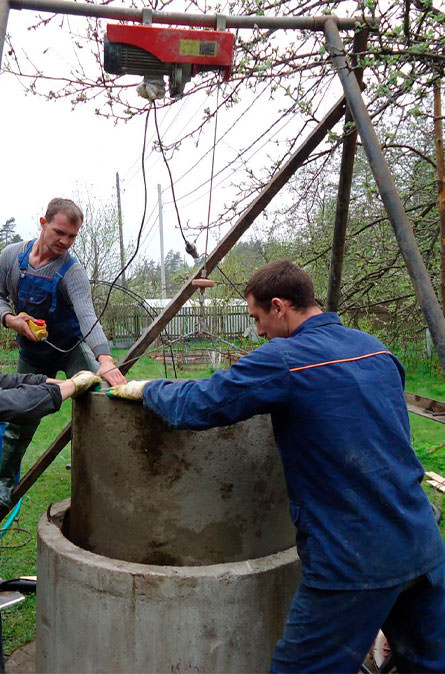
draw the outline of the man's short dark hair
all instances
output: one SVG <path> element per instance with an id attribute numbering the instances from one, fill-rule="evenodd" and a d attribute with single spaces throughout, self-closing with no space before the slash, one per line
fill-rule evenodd
<path id="1" fill-rule="evenodd" d="M 295 309 L 303 309 L 316 305 L 313 283 L 311 278 L 302 268 L 288 260 L 272 261 L 256 272 L 248 282 L 244 291 L 244 296 L 252 295 L 257 305 L 266 311 L 270 311 L 272 298 L 276 297 L 288 300 Z"/>
<path id="2" fill-rule="evenodd" d="M 51 221 L 57 213 L 62 212 L 67 218 L 72 225 L 78 226 L 82 225 L 84 216 L 82 211 L 72 200 L 64 198 L 53 198 L 49 203 L 45 214 L 45 218 L 47 222 Z"/>

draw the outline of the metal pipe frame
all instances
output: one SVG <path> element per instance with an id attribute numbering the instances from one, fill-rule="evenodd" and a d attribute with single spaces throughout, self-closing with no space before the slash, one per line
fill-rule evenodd
<path id="1" fill-rule="evenodd" d="M 325 24 L 326 45 L 342 84 L 348 106 L 354 119 L 371 167 L 377 185 L 414 287 L 418 301 L 432 336 L 443 369 L 445 372 L 445 321 L 429 275 L 417 244 L 411 224 L 405 212 L 394 181 L 383 153 L 361 94 L 360 88 L 354 74 L 346 61 L 345 50 L 335 20 L 329 19 Z"/>
<path id="2" fill-rule="evenodd" d="M 216 28 L 222 26 L 226 28 L 251 29 L 255 28 L 264 29 L 301 29 L 317 31 L 322 31 L 327 20 L 332 19 L 332 15 L 326 15 L 311 17 L 277 17 L 255 16 L 230 16 L 215 14 L 205 15 L 175 12 L 164 12 L 148 9 L 137 9 L 104 5 L 85 4 L 61 0 L 10 0 L 10 7 L 17 10 L 26 9 L 41 12 L 59 13 L 118 20 L 125 20 L 143 23 L 148 11 L 152 23 L 158 23 L 170 25 L 198 26 L 209 28 Z M 335 17 L 335 21 L 340 29 L 354 29 L 359 25 L 364 23 L 376 25 L 376 21 L 368 17 L 360 16 L 353 17 Z"/>
<path id="3" fill-rule="evenodd" d="M 347 224 L 348 220 L 351 188 L 357 140 L 357 127 L 348 130 L 343 142 L 341 163 L 337 199 L 333 239 L 327 297 L 327 311 L 337 311 L 339 302 Z M 355 70 L 355 75 L 360 87 L 363 80 L 363 69 L 358 66 L 357 54 L 366 50 L 367 40 L 369 31 L 365 29 L 355 34 L 353 45 L 352 63 Z M 354 120 L 348 107 L 345 114 L 345 127 Z"/>

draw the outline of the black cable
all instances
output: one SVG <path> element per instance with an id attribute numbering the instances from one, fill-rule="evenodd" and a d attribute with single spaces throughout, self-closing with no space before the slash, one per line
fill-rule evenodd
<path id="1" fill-rule="evenodd" d="M 155 104 L 153 101 L 155 124 L 158 137 L 158 141 L 162 156 L 169 175 L 171 190 L 179 227 L 183 239 L 185 244 L 185 249 L 187 253 L 191 255 L 194 259 L 198 259 L 199 257 L 195 244 L 186 239 L 182 226 L 175 193 L 172 174 L 166 157 L 161 139 L 157 122 L 157 109 Z"/>
<path id="2" fill-rule="evenodd" d="M 207 219 L 206 234 L 204 259 L 206 265 L 208 250 L 209 228 L 210 222 L 211 208 L 213 185 L 214 169 L 216 144 L 217 132 L 219 93 L 220 89 L 218 85 L 217 94 L 216 107 L 214 129 L 213 146 L 211 166 L 211 171 L 209 191 L 209 198 Z M 204 268 L 206 275 L 207 275 L 205 266 Z"/>
<path id="3" fill-rule="evenodd" d="M 46 343 L 62 353 L 69 353 L 79 346 L 91 333 L 102 317 L 108 305 L 112 290 L 118 280 L 134 260 L 139 250 L 141 237 L 146 215 L 148 195 L 147 194 L 147 185 L 144 159 L 145 155 L 147 132 L 148 122 L 151 106 L 150 106 L 147 112 L 144 128 L 144 136 L 142 152 L 142 171 L 144 187 L 144 207 L 143 214 L 136 242 L 136 248 L 132 256 L 122 268 L 110 284 L 110 288 L 106 297 L 105 303 L 101 312 L 88 332 L 69 349 L 62 349 L 46 341 Z"/>
<path id="4" fill-rule="evenodd" d="M 145 310 L 149 317 L 153 320 L 157 317 L 157 313 L 153 307 L 149 305 L 145 299 L 135 291 L 115 283 L 111 289 L 111 290 L 115 289 L 119 290 L 130 297 L 136 300 L 143 310 Z M 170 342 L 170 337 L 167 330 L 164 328 L 163 333 L 164 331 L 168 344 L 175 378 L 178 379 L 177 374 L 175 358 Z M 90 283 L 99 285 L 99 284 L 111 286 L 111 282 L 100 280 L 91 280 Z M 163 348 L 165 347 L 164 338 L 161 332 L 160 337 Z M 165 360 L 165 355 L 164 358 L 164 370 L 167 379 L 167 374 Z"/>
<path id="5" fill-rule="evenodd" d="M 156 130 L 158 138 L 158 142 L 164 163 L 167 169 L 170 181 L 170 185 L 174 204 L 176 212 L 178 224 L 181 234 L 185 243 L 188 243 L 183 231 L 181 220 L 179 212 L 176 201 L 176 197 L 174 188 L 174 184 L 172 175 L 164 150 L 160 135 L 157 119 L 157 108 L 155 103 L 153 103 L 154 111 L 154 117 Z"/>
<path id="6" fill-rule="evenodd" d="M 225 132 L 221 135 L 216 144 L 219 144 L 234 128 L 237 124 L 242 118 L 253 106 L 264 93 L 269 90 L 269 83 L 254 99 L 241 113 L 237 118 Z M 205 151 L 197 161 L 175 180 L 176 185 L 184 178 L 192 172 L 205 158 L 213 149 L 211 146 L 209 149 Z"/>
<path id="7" fill-rule="evenodd" d="M 144 189 L 144 208 L 136 242 L 136 248 L 133 254 L 116 276 L 112 282 L 106 298 L 105 304 L 99 316 L 88 333 L 84 336 L 82 342 L 91 333 L 97 323 L 99 322 L 107 307 L 111 293 L 117 281 L 123 274 L 134 260 L 139 250 L 141 236 L 144 225 L 147 207 L 148 196 L 147 191 L 147 184 L 144 159 L 145 155 L 148 122 L 151 108 L 151 105 L 147 111 L 147 113 L 144 128 L 144 137 L 142 151 L 142 170 Z"/>
<path id="8" fill-rule="evenodd" d="M 283 119 L 290 113 L 294 111 L 298 103 L 294 103 L 289 109 L 284 112 L 271 124 L 262 133 L 240 152 L 222 168 L 214 174 L 214 178 L 216 178 L 228 169 L 254 146 L 260 141 Z M 207 179 L 185 194 L 178 197 L 176 201 L 180 201 L 190 196 L 208 183 L 210 179 Z M 291 122 L 292 118 L 291 117 L 286 122 L 285 126 Z M 253 156 L 264 146 L 262 146 L 251 156 Z M 170 201 L 165 204 L 168 205 Z M 269 138 L 266 142 L 269 142 Z"/>

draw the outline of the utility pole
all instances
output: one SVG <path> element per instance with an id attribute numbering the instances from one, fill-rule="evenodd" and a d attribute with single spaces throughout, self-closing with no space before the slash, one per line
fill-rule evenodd
<path id="1" fill-rule="evenodd" d="M 160 246 L 161 268 L 161 295 L 164 300 L 166 297 L 166 287 L 165 264 L 164 251 L 163 228 L 163 216 L 162 197 L 161 186 L 162 185 L 158 184 L 158 197 L 159 219 Z"/>
<path id="2" fill-rule="evenodd" d="M 445 317 L 445 165 L 443 141 L 442 113 L 441 96 L 441 85 L 439 80 L 434 86 L 434 129 L 438 187 L 438 199 L 440 227 L 440 288 L 442 303 L 442 311 Z"/>
<path id="3" fill-rule="evenodd" d="M 116 188 L 117 196 L 118 218 L 119 233 L 120 249 L 120 255 L 122 274 L 122 286 L 127 287 L 126 277 L 124 268 L 125 266 L 125 257 L 123 237 L 122 218 L 120 190 L 119 173 L 116 171 Z"/>

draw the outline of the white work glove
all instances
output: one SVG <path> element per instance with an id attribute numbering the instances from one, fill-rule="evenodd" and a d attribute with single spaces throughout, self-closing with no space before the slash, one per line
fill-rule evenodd
<path id="1" fill-rule="evenodd" d="M 111 398 L 118 398 L 139 401 L 143 401 L 143 391 L 146 384 L 152 380 L 144 380 L 138 381 L 132 380 L 125 384 L 118 385 L 114 386 L 107 390 L 107 396 Z"/>
<path id="2" fill-rule="evenodd" d="M 76 373 L 70 378 L 74 385 L 75 391 L 72 397 L 75 398 L 82 394 L 92 387 L 101 385 L 101 377 L 90 371 L 84 370 Z"/>

